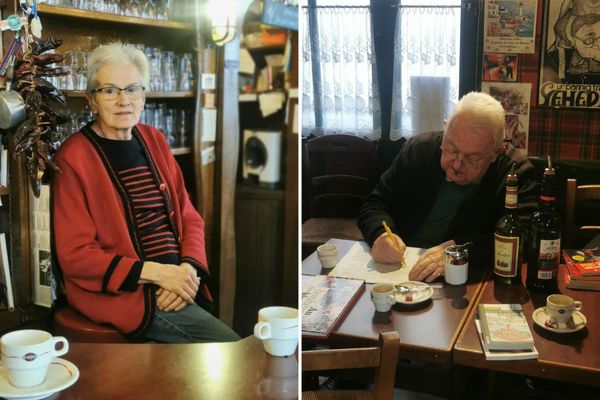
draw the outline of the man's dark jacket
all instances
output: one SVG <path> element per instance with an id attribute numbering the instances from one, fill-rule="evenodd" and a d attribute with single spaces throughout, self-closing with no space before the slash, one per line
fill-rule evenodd
<path id="1" fill-rule="evenodd" d="M 441 154 L 442 132 L 427 132 L 416 136 L 407 141 L 389 169 L 383 175 L 372 193 L 368 195 L 359 213 L 358 225 L 370 246 L 384 231 L 382 221 L 387 221 L 393 231 L 401 237 L 407 246 L 415 245 L 412 241 L 431 211 L 438 192 L 445 177 L 445 173 L 440 164 Z M 530 215 L 536 208 L 537 187 L 534 166 L 518 151 L 511 144 L 489 167 L 486 173 L 482 178 L 477 189 L 459 209 L 454 216 L 444 237 L 444 241 L 452 239 L 458 244 L 473 241 L 472 260 L 478 263 L 491 263 L 493 252 L 493 238 L 494 226 L 504 213 L 505 189 L 506 176 L 514 162 L 519 181 L 519 214 L 527 228 Z"/>

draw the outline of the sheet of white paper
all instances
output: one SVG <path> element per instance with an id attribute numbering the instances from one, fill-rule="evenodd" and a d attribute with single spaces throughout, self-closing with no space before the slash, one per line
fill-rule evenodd
<path id="1" fill-rule="evenodd" d="M 239 72 L 248 74 L 253 75 L 255 71 L 255 63 L 251 55 L 248 50 L 244 48 L 240 48 L 239 55 Z"/>
<path id="2" fill-rule="evenodd" d="M 216 109 L 202 108 L 202 127 L 201 138 L 202 142 L 214 142 L 216 137 L 217 111 Z"/>
<path id="3" fill-rule="evenodd" d="M 284 103 L 285 99 L 285 94 L 282 92 L 272 92 L 260 94 L 258 99 L 261 112 L 263 117 L 268 116 L 276 112 L 281 109 Z"/>
<path id="4" fill-rule="evenodd" d="M 412 247 L 407 247 L 405 253 L 405 259 L 406 267 L 402 267 L 398 264 L 381 264 L 376 262 L 372 259 L 369 246 L 364 242 L 356 242 L 348 252 L 337 264 L 328 276 L 333 276 L 360 279 L 364 280 L 368 283 L 389 283 L 394 284 L 409 281 L 408 276 L 409 272 L 425 249 Z"/>

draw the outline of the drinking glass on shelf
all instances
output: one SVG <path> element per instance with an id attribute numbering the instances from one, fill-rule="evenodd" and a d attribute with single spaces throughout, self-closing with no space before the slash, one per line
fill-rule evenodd
<path id="1" fill-rule="evenodd" d="M 192 68 L 191 53 L 185 53 L 180 56 L 178 67 L 178 89 L 181 91 L 190 91 L 192 86 Z"/>
<path id="2" fill-rule="evenodd" d="M 171 148 L 175 146 L 173 131 L 174 133 L 174 110 L 172 109 L 166 109 L 164 112 L 164 123 L 166 138 L 168 143 Z"/>
<path id="3" fill-rule="evenodd" d="M 141 15 L 139 15 L 143 18 L 150 19 L 156 19 L 156 6 L 153 0 L 146 0 L 144 4 L 142 5 L 141 10 Z"/>
<path id="4" fill-rule="evenodd" d="M 162 63 L 163 82 L 163 86 L 162 90 L 167 91 L 175 91 L 176 89 L 175 61 L 175 54 L 171 51 L 167 51 L 162 53 Z"/>
<path id="5" fill-rule="evenodd" d="M 178 132 L 177 136 L 179 140 L 178 146 L 183 148 L 187 146 L 187 131 L 189 127 L 188 118 L 188 112 L 184 109 L 180 109 L 177 114 L 178 118 L 177 117 Z"/>

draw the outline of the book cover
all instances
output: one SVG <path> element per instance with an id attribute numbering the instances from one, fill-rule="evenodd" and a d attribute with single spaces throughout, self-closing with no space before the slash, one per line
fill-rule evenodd
<path id="1" fill-rule="evenodd" d="M 566 265 L 571 267 L 572 275 L 591 276 L 600 276 L 600 251 L 596 248 L 594 249 L 563 249 L 563 257 Z"/>
<path id="2" fill-rule="evenodd" d="M 309 337 L 326 339 L 333 330 L 338 326 L 365 289 L 365 281 L 353 279 L 332 277 L 325 275 L 318 275 L 314 276 L 306 275 L 302 275 L 302 326 L 303 336 Z"/>
<path id="3" fill-rule="evenodd" d="M 533 338 L 528 324 L 520 304 L 479 304 L 478 308 L 482 331 L 485 343 L 489 350 L 531 350 L 534 346 Z"/>
<path id="4" fill-rule="evenodd" d="M 6 237 L 5 233 L 0 233 L 0 310 L 12 310 L 14 307 L 14 303 L 10 271 Z"/>
<path id="5" fill-rule="evenodd" d="M 530 350 L 490 350 L 484 341 L 479 320 L 475 319 L 475 323 L 477 332 L 486 360 L 514 360 L 537 359 L 539 354 L 535 346 Z"/>

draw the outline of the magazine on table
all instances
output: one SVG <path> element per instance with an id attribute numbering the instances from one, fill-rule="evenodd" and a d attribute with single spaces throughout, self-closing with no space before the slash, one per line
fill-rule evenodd
<path id="1" fill-rule="evenodd" d="M 304 337 L 321 338 L 326 339 L 339 325 L 365 289 L 365 281 L 355 279 L 332 277 L 325 275 L 302 275 L 302 331 Z"/>
<path id="2" fill-rule="evenodd" d="M 489 350 L 532 350 L 534 347 L 533 337 L 526 319 L 520 304 L 478 304 L 478 310 L 479 318 L 483 335 L 484 343 Z"/>

